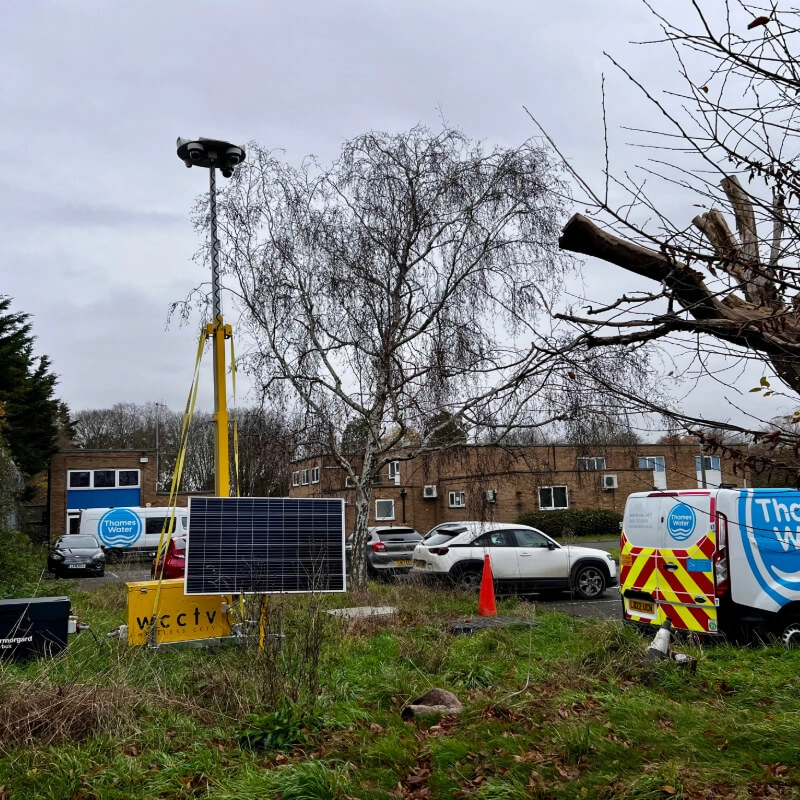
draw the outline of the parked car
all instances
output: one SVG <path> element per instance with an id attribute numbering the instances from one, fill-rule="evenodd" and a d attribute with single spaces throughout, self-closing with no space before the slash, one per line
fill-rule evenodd
<path id="1" fill-rule="evenodd" d="M 368 537 L 366 546 L 368 575 L 374 578 L 396 576 L 406 574 L 410 571 L 412 564 L 412 555 L 416 546 L 422 539 L 421 534 L 413 528 L 402 526 L 376 526 L 368 528 Z M 346 559 L 347 571 L 349 574 L 352 554 L 352 536 L 346 541 Z"/>
<path id="2" fill-rule="evenodd" d="M 519 592 L 549 592 L 570 590 L 583 599 L 594 599 L 602 595 L 606 588 L 617 586 L 617 567 L 611 555 L 600 549 L 561 545 L 539 530 L 528 526 L 509 523 L 491 523 L 470 521 L 437 525 L 413 551 L 411 575 L 415 577 L 429 577 L 448 581 L 466 590 L 477 591 L 481 583 L 485 554 L 489 555 L 494 580 L 497 587 Z"/>
<path id="3" fill-rule="evenodd" d="M 163 579 L 180 579 L 184 578 L 185 572 L 185 561 L 186 537 L 181 535 L 175 535 L 170 539 L 165 548 L 162 548 L 162 554 L 158 561 L 158 569 L 156 572 L 156 560 L 154 557 L 151 567 L 151 578 L 156 579 L 162 576 L 162 564 L 163 566 Z"/>
<path id="4" fill-rule="evenodd" d="M 105 555 L 98 539 L 91 535 L 66 535 L 59 538 L 55 543 L 48 554 L 47 567 L 49 572 L 59 575 L 86 576 L 103 577 L 105 565 Z"/>

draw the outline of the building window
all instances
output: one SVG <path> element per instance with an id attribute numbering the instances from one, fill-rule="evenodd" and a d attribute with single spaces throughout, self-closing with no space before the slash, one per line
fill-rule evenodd
<path id="1" fill-rule="evenodd" d="M 381 521 L 395 520 L 394 509 L 394 500 L 390 499 L 381 499 L 375 501 L 375 519 Z"/>
<path id="2" fill-rule="evenodd" d="M 665 458 L 662 456 L 647 456 L 639 458 L 639 469 L 646 470 L 650 470 L 656 472 L 665 472 Z"/>
<path id="3" fill-rule="evenodd" d="M 91 488 L 91 473 L 88 471 L 69 471 L 68 476 L 68 482 L 69 488 Z"/>
<path id="4" fill-rule="evenodd" d="M 465 508 L 465 491 L 450 491 L 449 494 L 449 508 Z"/>
<path id="5" fill-rule="evenodd" d="M 712 456 L 698 456 L 696 459 L 696 468 L 697 472 L 702 472 L 703 469 L 708 470 L 715 470 L 719 471 L 721 467 L 720 457 Z M 702 457 L 702 463 L 700 462 Z"/>
<path id="6" fill-rule="evenodd" d="M 399 479 L 400 475 L 399 461 L 395 461 L 389 462 L 388 469 L 389 480 Z"/>
<path id="7" fill-rule="evenodd" d="M 583 458 L 578 458 L 577 462 L 578 470 L 581 471 L 600 471 L 606 469 L 606 461 L 605 457 L 585 457 Z"/>
<path id="8" fill-rule="evenodd" d="M 299 475 L 300 475 L 299 471 L 293 471 L 292 474 L 292 486 L 299 486 Z"/>
<path id="9" fill-rule="evenodd" d="M 569 507 L 568 502 L 568 490 L 567 486 L 548 486 L 539 488 L 539 506 L 541 510 L 567 509 Z"/>
<path id="10" fill-rule="evenodd" d="M 356 484 L 355 479 L 351 478 L 350 476 L 346 476 L 345 479 L 345 487 L 348 488 L 355 488 Z"/>
<path id="11" fill-rule="evenodd" d="M 68 470 L 68 489 L 111 489 L 123 487 L 128 488 L 137 488 L 140 484 L 140 470 L 124 470 L 106 469 L 102 470 Z"/>
<path id="12" fill-rule="evenodd" d="M 301 485 L 306 486 L 304 485 L 308 485 L 309 481 L 309 470 L 307 469 L 303 469 L 301 473 Z"/>
<path id="13" fill-rule="evenodd" d="M 93 474 L 93 484 L 95 488 L 114 488 L 116 485 L 116 474 L 114 470 L 95 470 Z"/>
<path id="14" fill-rule="evenodd" d="M 128 487 L 139 487 L 139 470 L 120 470 L 118 474 L 118 485 Z"/>
<path id="15" fill-rule="evenodd" d="M 319 467 L 315 467 L 311 469 L 311 484 L 315 484 L 319 483 L 320 479 L 320 471 Z"/>

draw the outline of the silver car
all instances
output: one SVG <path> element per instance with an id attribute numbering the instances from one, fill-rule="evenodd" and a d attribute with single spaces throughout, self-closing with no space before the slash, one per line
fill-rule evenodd
<path id="1" fill-rule="evenodd" d="M 366 546 L 368 575 L 373 578 L 388 577 L 406 574 L 410 571 L 412 564 L 412 554 L 417 544 L 422 540 L 422 536 L 414 528 L 403 526 L 376 526 L 368 528 L 368 537 Z M 347 570 L 350 571 L 352 547 L 352 537 L 349 537 L 346 543 Z"/>

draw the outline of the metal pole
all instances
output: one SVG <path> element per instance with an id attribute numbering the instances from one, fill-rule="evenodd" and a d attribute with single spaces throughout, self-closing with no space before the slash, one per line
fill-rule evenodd
<path id="1" fill-rule="evenodd" d="M 220 244 L 218 236 L 217 225 L 216 182 L 216 168 L 213 160 L 209 169 L 210 187 L 209 195 L 210 209 L 211 260 L 212 270 L 212 315 L 215 323 L 222 317 L 219 277 L 219 258 Z"/>
<path id="2" fill-rule="evenodd" d="M 228 417 L 226 399 L 225 328 L 222 315 L 219 273 L 219 257 L 220 245 L 217 228 L 216 182 L 216 168 L 213 160 L 209 168 L 210 190 L 209 194 L 212 278 L 212 304 L 213 320 L 211 333 L 213 340 L 214 404 L 215 424 L 214 440 L 215 462 L 215 495 L 221 497 L 230 497 L 229 472 L 228 424 Z"/>

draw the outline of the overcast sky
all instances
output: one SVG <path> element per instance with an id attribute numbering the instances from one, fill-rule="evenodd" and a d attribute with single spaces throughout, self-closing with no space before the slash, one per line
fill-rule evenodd
<path id="1" fill-rule="evenodd" d="M 175 410 L 183 408 L 192 376 L 200 317 L 187 326 L 167 322 L 168 307 L 210 276 L 192 258 L 200 243 L 187 218 L 195 198 L 207 188 L 207 171 L 185 169 L 175 154 L 175 138 L 205 136 L 284 149 L 291 160 L 312 152 L 325 161 L 335 157 L 343 141 L 369 129 L 399 131 L 421 122 L 436 128 L 442 117 L 472 137 L 513 146 L 536 133 L 523 105 L 545 125 L 569 160 L 588 175 L 602 166 L 601 74 L 605 71 L 611 145 L 622 151 L 627 136 L 621 128 L 652 114 L 602 54 L 611 51 L 644 81 L 658 86 L 666 80 L 664 65 L 649 48 L 630 43 L 656 36 L 655 22 L 639 0 L 566 0 L 546 4 L 529 0 L 326 0 L 221 2 L 69 0 L 6 3 L 0 38 L 3 125 L 0 134 L 4 168 L 0 174 L 0 293 L 13 296 L 13 309 L 32 314 L 38 352 L 48 354 L 59 377 L 58 395 L 75 411 L 126 402 L 162 401 Z M 209 410 L 214 402 L 207 380 L 198 403 Z M 613 268 L 593 264 L 593 275 Z"/>

